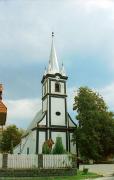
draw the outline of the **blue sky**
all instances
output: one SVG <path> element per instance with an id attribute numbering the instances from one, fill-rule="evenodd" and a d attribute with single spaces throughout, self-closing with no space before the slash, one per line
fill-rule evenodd
<path id="1" fill-rule="evenodd" d="M 55 43 L 59 64 L 64 63 L 66 71 L 69 77 L 68 84 L 68 96 L 69 111 L 74 119 L 75 114 L 72 110 L 73 97 L 77 89 L 81 86 L 87 86 L 98 91 L 104 98 L 108 105 L 110 110 L 114 111 L 114 32 L 114 1 L 112 0 L 61 0 L 56 1 L 56 0 L 15 0 L 17 1 L 12 0 L 8 1 L 2 0 L 0 2 L 0 82 L 4 84 L 4 101 L 8 108 L 7 124 L 11 124 L 13 123 L 20 127 L 26 128 L 36 113 L 41 107 L 41 81 L 45 66 L 47 66 L 49 58 L 51 42 L 51 32 L 55 31 Z"/>

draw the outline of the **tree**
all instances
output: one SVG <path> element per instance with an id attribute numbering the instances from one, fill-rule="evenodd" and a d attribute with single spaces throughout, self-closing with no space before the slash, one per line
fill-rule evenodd
<path id="1" fill-rule="evenodd" d="M 56 140 L 55 145 L 53 149 L 53 154 L 64 154 L 65 152 L 65 150 L 62 142 L 62 138 L 60 137 L 56 137 Z"/>
<path id="2" fill-rule="evenodd" d="M 113 146 L 114 138 L 114 128 L 113 124 L 114 118 L 114 114 L 108 111 L 108 108 L 102 97 L 97 93 L 86 87 L 80 87 L 78 91 L 77 95 L 75 98 L 74 108 L 77 112 L 77 116 L 76 117 L 78 121 L 78 126 L 73 136 L 73 140 L 77 142 L 79 149 L 80 154 L 87 159 L 91 159 L 96 160 L 102 159 L 109 155 L 109 154 L 114 153 L 114 144 Z"/>
<path id="3" fill-rule="evenodd" d="M 22 130 L 18 129 L 15 125 L 11 125 L 9 126 L 3 131 L 1 143 L 1 148 L 2 152 L 8 152 L 13 153 L 13 148 L 20 143 L 22 135 Z"/>

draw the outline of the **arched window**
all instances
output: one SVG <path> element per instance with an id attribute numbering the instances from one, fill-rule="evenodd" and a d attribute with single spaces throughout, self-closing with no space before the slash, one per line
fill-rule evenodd
<path id="1" fill-rule="evenodd" d="M 55 92 L 60 92 L 60 87 L 61 89 L 60 84 L 61 83 L 56 82 L 55 85 Z"/>

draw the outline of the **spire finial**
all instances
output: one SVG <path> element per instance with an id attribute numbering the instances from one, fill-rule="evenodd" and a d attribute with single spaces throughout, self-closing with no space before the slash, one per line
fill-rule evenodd
<path id="1" fill-rule="evenodd" d="M 54 36 L 54 32 L 52 32 L 52 39 Z"/>

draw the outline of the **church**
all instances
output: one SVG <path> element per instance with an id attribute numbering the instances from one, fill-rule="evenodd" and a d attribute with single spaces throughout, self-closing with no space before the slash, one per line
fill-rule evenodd
<path id="1" fill-rule="evenodd" d="M 72 140 L 72 136 L 73 132 L 75 129 L 76 125 L 69 114 L 67 110 L 67 92 L 66 85 L 68 77 L 67 76 L 65 72 L 64 66 L 63 63 L 61 68 L 59 68 L 59 64 L 58 61 L 54 44 L 54 34 L 52 31 L 52 40 L 51 49 L 48 67 L 45 70 L 43 77 L 41 81 L 42 85 L 42 107 L 40 111 L 38 111 L 32 122 L 31 122 L 24 135 L 22 138 L 21 143 L 14 148 L 14 154 L 41 154 L 42 152 L 42 146 L 45 141 L 49 139 L 52 139 L 55 144 L 56 138 L 58 136 L 62 138 L 62 140 L 65 150 L 74 154 L 76 153 L 76 147 L 71 140 Z"/>

